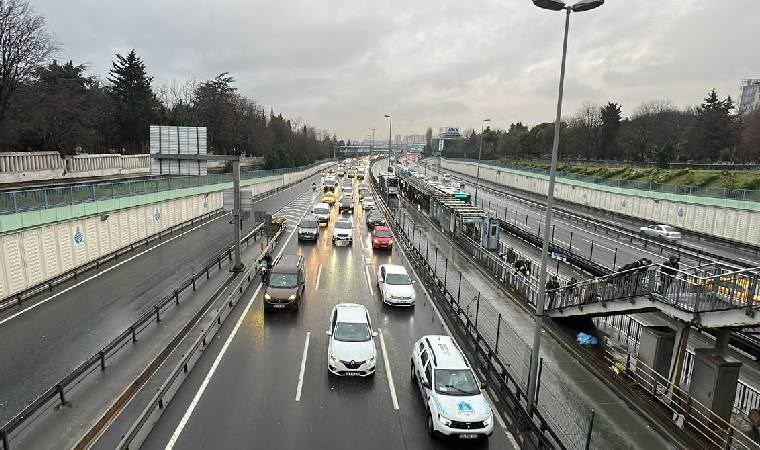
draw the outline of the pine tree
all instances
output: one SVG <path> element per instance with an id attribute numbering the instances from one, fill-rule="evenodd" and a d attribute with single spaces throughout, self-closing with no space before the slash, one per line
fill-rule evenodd
<path id="1" fill-rule="evenodd" d="M 602 153 L 601 157 L 605 159 L 616 159 L 618 156 L 616 145 L 616 138 L 622 121 L 621 114 L 622 106 L 616 103 L 608 102 L 601 110 L 602 129 L 601 132 L 601 149 Z"/>
<path id="2" fill-rule="evenodd" d="M 715 89 L 711 89 L 703 103 L 696 109 L 697 115 L 694 131 L 693 148 L 693 155 L 699 159 L 708 160 L 716 160 L 729 157 L 736 143 L 736 135 L 731 112 L 734 108 L 733 101 L 729 95 L 724 101 L 720 99 Z"/>
<path id="3" fill-rule="evenodd" d="M 132 49 L 126 57 L 116 53 L 116 59 L 113 63 L 108 79 L 112 83 L 111 95 L 115 103 L 115 122 L 121 145 L 129 151 L 136 152 L 146 152 L 148 143 L 149 127 L 156 118 L 158 102 L 151 88 L 152 77 L 148 76 L 143 62 Z"/>

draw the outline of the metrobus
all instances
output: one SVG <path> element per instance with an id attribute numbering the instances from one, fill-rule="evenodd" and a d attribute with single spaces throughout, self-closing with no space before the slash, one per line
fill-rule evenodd
<path id="1" fill-rule="evenodd" d="M 387 192 L 389 196 L 397 196 L 399 192 L 399 181 L 397 177 L 393 175 L 386 175 L 381 177 L 381 188 Z"/>

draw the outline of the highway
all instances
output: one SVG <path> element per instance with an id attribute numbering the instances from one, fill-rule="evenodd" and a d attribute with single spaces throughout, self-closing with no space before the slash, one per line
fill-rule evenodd
<path id="1" fill-rule="evenodd" d="M 301 243 L 292 235 L 295 227 L 291 224 L 278 252 L 304 255 L 307 275 L 304 301 L 298 311 L 263 312 L 261 286 L 254 286 L 224 326 L 217 339 L 203 355 L 143 445 L 147 449 L 170 448 L 247 448 L 292 449 L 296 448 L 377 449 L 401 448 L 418 449 L 459 448 L 459 443 L 430 438 L 425 427 L 426 412 L 418 390 L 410 381 L 410 354 L 412 343 L 423 335 L 448 333 L 439 315 L 417 282 L 417 302 L 415 308 L 398 308 L 383 306 L 375 283 L 378 265 L 385 263 L 408 264 L 399 251 L 372 251 L 361 207 L 354 214 L 354 242 L 352 246 L 332 246 L 331 236 L 337 213 L 334 207 L 330 225 L 322 230 L 317 242 Z M 353 301 L 366 306 L 377 332 L 378 365 L 375 375 L 367 378 L 345 378 L 328 375 L 326 354 L 328 319 L 334 304 Z M 490 439 L 473 443 L 472 448 L 510 449 L 514 447 L 499 418 Z"/>
<path id="2" fill-rule="evenodd" d="M 588 227 L 565 218 L 555 213 L 552 220 L 554 227 L 554 242 L 596 262 L 608 268 L 615 268 L 646 256 L 654 262 L 662 262 L 670 256 L 671 252 L 661 250 L 658 245 L 644 247 L 640 242 L 618 237 L 614 234 L 606 235 L 601 228 Z M 520 201 L 517 197 L 526 197 L 525 193 L 513 193 L 509 188 L 482 181 L 478 194 L 478 206 L 492 210 L 502 219 L 535 234 L 543 226 L 545 211 L 533 202 Z M 756 253 L 745 249 L 729 247 L 725 244 L 707 241 L 694 241 L 687 235 L 683 240 L 691 246 L 701 249 L 706 252 L 743 262 L 748 266 L 757 267 L 760 263 Z M 649 224 L 618 217 L 612 219 L 605 217 L 599 221 L 618 229 L 637 233 L 638 227 Z M 449 173 L 456 179 L 465 183 L 465 191 L 474 196 L 476 182 L 475 178 L 450 171 L 430 167 L 426 169 L 438 173 Z M 588 216 L 588 212 L 579 207 L 574 207 L 568 204 L 563 204 L 556 207 L 575 213 Z M 681 266 L 692 266 L 705 261 L 690 257 L 681 257 Z"/>
<path id="3" fill-rule="evenodd" d="M 193 270 L 204 265 L 210 257 L 233 243 L 228 214 L 166 237 L 147 248 L 139 248 L 113 263 L 82 275 L 77 279 L 23 304 L 23 308 L 12 308 L 0 314 L 0 362 L 0 393 L 0 423 L 7 421 L 40 394 L 124 330 L 159 299 L 170 293 L 175 286 Z M 256 209 L 271 212 L 278 209 L 302 192 L 310 191 L 309 186 L 319 176 L 315 176 L 286 190 L 258 201 L 253 205 Z"/>

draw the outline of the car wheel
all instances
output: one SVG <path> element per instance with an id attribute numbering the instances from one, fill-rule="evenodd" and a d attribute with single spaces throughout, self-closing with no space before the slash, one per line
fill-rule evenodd
<path id="1" fill-rule="evenodd" d="M 434 436 L 435 436 L 435 430 L 433 424 L 432 413 L 428 412 L 426 424 L 427 432 L 428 430 L 429 435 Z"/>
<path id="2" fill-rule="evenodd" d="M 410 361 L 411 375 L 411 379 L 412 383 L 416 383 L 417 378 L 416 377 L 415 366 L 413 362 L 414 361 Z"/>

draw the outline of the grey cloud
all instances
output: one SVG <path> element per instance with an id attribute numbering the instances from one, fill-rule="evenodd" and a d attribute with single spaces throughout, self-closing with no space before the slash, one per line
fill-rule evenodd
<path id="1" fill-rule="evenodd" d="M 236 78 L 239 91 L 266 106 L 350 138 L 363 138 L 369 128 L 385 128 L 384 113 L 394 113 L 394 128 L 400 133 L 423 133 L 427 126 L 477 127 L 481 117 L 490 116 L 498 127 L 519 120 L 530 123 L 551 120 L 554 113 L 564 15 L 538 10 L 527 0 L 485 0 L 477 2 L 446 0 L 333 1 L 167 0 L 32 0 L 64 47 L 59 57 L 90 63 L 94 74 L 105 78 L 114 54 L 134 48 L 145 60 L 157 86 L 172 79 L 206 79 L 226 70 Z M 571 22 L 565 111 L 573 112 L 585 101 L 600 103 L 610 100 L 622 102 L 627 111 L 653 98 L 668 98 L 680 105 L 697 103 L 712 86 L 735 97 L 739 78 L 760 76 L 754 56 L 760 18 L 757 1 L 652 0 L 610 1 L 598 10 L 573 16 Z"/>

